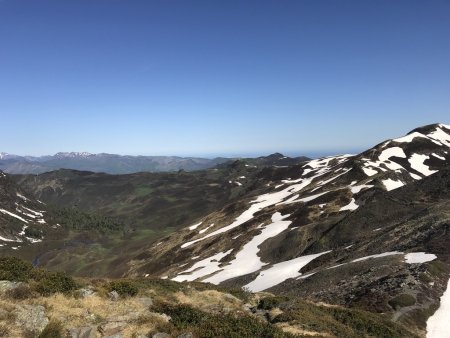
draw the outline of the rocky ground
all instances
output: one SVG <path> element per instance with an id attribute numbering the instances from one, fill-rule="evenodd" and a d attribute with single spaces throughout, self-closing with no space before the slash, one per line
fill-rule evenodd
<path id="1" fill-rule="evenodd" d="M 286 296 L 280 297 L 267 292 L 253 293 L 240 289 L 222 287 L 201 283 L 180 283 L 167 280 L 151 279 L 76 279 L 64 274 L 33 268 L 29 263 L 13 258 L 0 258 L 0 337 L 53 338 L 63 337 L 80 338 L 151 338 L 238 337 L 355 337 L 416 337 L 415 333 L 398 324 L 393 323 L 386 317 L 359 310 L 353 310 L 338 306 L 307 302 Z"/>

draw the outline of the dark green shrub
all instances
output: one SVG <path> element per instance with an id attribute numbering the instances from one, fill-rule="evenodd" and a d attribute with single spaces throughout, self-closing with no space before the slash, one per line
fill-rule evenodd
<path id="1" fill-rule="evenodd" d="M 287 301 L 288 299 L 289 298 L 278 296 L 269 296 L 271 297 L 266 297 L 261 299 L 258 304 L 258 309 L 269 310 L 274 308 L 279 307 L 280 304 Z"/>
<path id="2" fill-rule="evenodd" d="M 0 257 L 0 280 L 18 281 L 22 281 L 24 282 L 29 280 L 31 273 L 33 268 L 31 263 L 27 262 L 15 257 Z"/>
<path id="3" fill-rule="evenodd" d="M 292 335 L 283 332 L 276 327 L 252 317 L 245 315 L 234 316 L 230 314 L 215 315 L 194 308 L 188 305 L 178 304 L 180 305 L 162 304 L 156 305 L 156 311 L 167 314 L 171 317 L 170 323 L 174 326 L 173 330 L 176 333 L 189 331 L 192 332 L 194 337 L 211 338 L 232 338 L 251 337 L 271 338 L 292 337 Z"/>
<path id="4" fill-rule="evenodd" d="M 39 335 L 38 338 L 62 338 L 64 337 L 63 332 L 63 327 L 61 323 L 56 321 L 50 321 L 44 329 Z"/>
<path id="5" fill-rule="evenodd" d="M 178 305 L 164 304 L 158 307 L 158 312 L 159 311 L 168 315 L 171 317 L 171 322 L 178 328 L 186 328 L 192 325 L 197 325 L 207 318 L 204 312 L 187 305 L 182 304 Z"/>
<path id="6" fill-rule="evenodd" d="M 124 297 L 129 296 L 134 296 L 138 294 L 139 289 L 135 282 L 124 280 L 120 280 L 118 281 L 113 281 L 109 283 L 108 288 L 109 291 L 116 291 L 119 295 Z"/>
<path id="7" fill-rule="evenodd" d="M 46 296 L 50 295 L 54 293 L 62 293 L 67 294 L 71 292 L 77 288 L 76 282 L 72 277 L 65 274 L 61 272 L 48 272 L 41 275 L 39 279 L 36 278 L 36 283 L 34 287 L 36 291 L 42 295 Z"/>
<path id="8" fill-rule="evenodd" d="M 35 228 L 31 228 L 29 227 L 25 229 L 25 236 L 28 237 L 32 238 L 36 238 L 38 239 L 42 237 L 42 234 L 40 230 Z"/>
<path id="9" fill-rule="evenodd" d="M 395 309 L 399 309 L 400 308 L 414 305 L 416 303 L 416 299 L 412 295 L 406 294 L 400 294 L 392 299 L 388 302 L 391 307 Z"/>

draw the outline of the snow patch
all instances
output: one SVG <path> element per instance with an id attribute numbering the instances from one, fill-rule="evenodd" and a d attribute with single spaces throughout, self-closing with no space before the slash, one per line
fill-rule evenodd
<path id="1" fill-rule="evenodd" d="M 432 261 L 437 258 L 437 256 L 433 254 L 428 254 L 424 252 L 417 252 L 413 253 L 409 253 L 405 254 L 405 259 L 406 263 L 410 264 L 423 263 L 427 262 Z"/>
<path id="2" fill-rule="evenodd" d="M 424 164 L 425 160 L 429 159 L 429 155 L 419 154 L 412 154 L 410 159 L 408 159 L 409 162 L 412 168 L 426 176 L 428 176 L 437 172 L 437 170 L 430 170 L 428 166 Z"/>
<path id="3" fill-rule="evenodd" d="M 345 205 L 346 206 L 341 207 L 339 211 L 344 211 L 348 210 L 352 211 L 357 209 L 359 206 L 355 203 L 355 199 L 353 197 L 349 204 Z"/>
<path id="4" fill-rule="evenodd" d="M 189 229 L 190 230 L 192 230 L 190 231 L 194 230 L 204 222 L 201 222 L 190 226 Z"/>
<path id="5" fill-rule="evenodd" d="M 272 217 L 272 223 L 262 228 L 261 233 L 255 236 L 247 243 L 243 246 L 242 250 L 237 253 L 235 258 L 219 272 L 213 276 L 204 280 L 204 282 L 209 282 L 214 284 L 218 284 L 228 279 L 248 274 L 257 271 L 268 263 L 263 263 L 258 255 L 260 245 L 268 239 L 276 236 L 286 230 L 292 222 L 283 220 L 290 215 L 282 215 L 277 211 Z"/>
<path id="6" fill-rule="evenodd" d="M 331 251 L 327 251 L 321 253 L 303 256 L 290 260 L 275 264 L 271 267 L 265 270 L 261 271 L 255 280 L 244 286 L 246 288 L 253 292 L 257 292 L 265 290 L 281 283 L 290 278 L 294 278 L 298 277 L 302 275 L 299 270 L 318 257 Z"/>
<path id="7" fill-rule="evenodd" d="M 28 223 L 28 221 L 21 217 L 15 214 L 4 209 L 0 209 L 0 213 L 1 212 L 8 215 L 16 218 L 26 223 Z"/>
<path id="8" fill-rule="evenodd" d="M 197 279 L 208 275 L 221 270 L 219 261 L 224 257 L 228 255 L 234 249 L 230 249 L 229 251 L 223 252 L 218 253 L 212 256 L 197 262 L 189 269 L 181 272 L 182 273 L 177 276 L 171 279 L 179 282 L 186 281 L 193 281 Z"/>
<path id="9" fill-rule="evenodd" d="M 386 188 L 387 191 L 390 191 L 398 188 L 404 185 L 404 184 L 402 181 L 398 180 L 399 181 L 393 180 L 389 178 L 390 179 L 382 180 L 382 182 Z"/>
<path id="10" fill-rule="evenodd" d="M 449 322 L 450 314 L 450 279 L 447 284 L 447 288 L 443 295 L 440 299 L 440 306 L 436 312 L 432 316 L 428 318 L 427 323 L 427 338 L 447 338 L 450 331 L 450 320 Z"/>
<path id="11" fill-rule="evenodd" d="M 402 252 L 394 251 L 390 252 L 386 252 L 384 253 L 367 256 L 353 260 L 352 259 L 351 263 L 358 262 L 374 258 L 379 258 L 394 255 L 398 255 L 403 254 Z"/>

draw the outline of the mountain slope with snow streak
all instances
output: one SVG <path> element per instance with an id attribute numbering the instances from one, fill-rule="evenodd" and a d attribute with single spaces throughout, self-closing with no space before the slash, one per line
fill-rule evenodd
<path id="1" fill-rule="evenodd" d="M 45 229 L 52 226 L 46 222 L 46 206 L 41 202 L 37 201 L 30 197 L 27 197 L 25 193 L 9 178 L 7 174 L 0 172 L 0 250 L 6 250 L 8 249 L 17 250 L 26 245 L 40 242 L 44 239 Z"/>
<path id="2" fill-rule="evenodd" d="M 442 283 L 436 276 L 436 286 L 419 284 L 408 286 L 407 280 L 417 280 L 429 264 L 440 262 L 447 249 L 441 245 L 449 215 L 443 210 L 448 210 L 448 192 L 450 153 L 450 125 L 435 124 L 419 128 L 403 137 L 386 141 L 358 155 L 341 155 L 312 160 L 298 165 L 281 168 L 272 167 L 263 169 L 249 192 L 237 201 L 198 220 L 196 225 L 178 231 L 146 249 L 131 263 L 128 276 L 148 275 L 163 276 L 175 280 L 194 280 L 226 285 L 241 286 L 257 291 L 293 292 L 315 300 L 347 305 L 352 304 L 371 310 L 375 308 L 392 313 L 403 320 L 411 320 L 413 312 L 437 301 Z M 371 289 L 383 291 L 392 282 L 386 297 L 394 298 L 403 292 L 414 294 L 425 293 L 410 310 L 392 308 L 386 299 L 380 304 L 370 301 L 363 303 L 363 295 L 371 284 L 376 285 Z M 402 255 L 383 255 L 387 252 L 399 252 L 416 257 L 437 254 L 438 260 L 411 260 L 418 263 L 408 264 Z M 361 295 L 353 296 L 351 280 L 359 282 Z M 419 322 L 418 329 L 423 331 L 425 322 Z M 357 260 L 370 255 L 373 259 Z M 335 289 L 335 285 L 340 283 L 345 286 Z M 391 272 L 383 276 L 387 266 Z"/>

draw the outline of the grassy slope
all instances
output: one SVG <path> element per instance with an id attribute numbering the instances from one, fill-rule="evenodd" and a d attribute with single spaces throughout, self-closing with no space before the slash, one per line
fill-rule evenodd
<path id="1" fill-rule="evenodd" d="M 114 280 L 96 279 L 72 279 L 68 276 L 31 268 L 28 264 L 6 259 L 0 259 L 0 279 L 5 279 L 25 282 L 14 290 L 1 291 L 0 310 L 0 335 L 11 337 L 35 337 L 39 332 L 33 333 L 16 322 L 17 306 L 29 304 L 43 306 L 50 322 L 41 337 L 63 337 L 67 328 L 92 326 L 96 329 L 108 323 L 121 322 L 120 332 L 126 337 L 134 337 L 138 335 L 150 336 L 157 332 L 167 332 L 173 337 L 189 332 L 198 337 L 303 337 L 313 335 L 320 337 L 387 337 L 417 337 L 404 327 L 393 323 L 383 316 L 362 311 L 290 299 L 286 297 L 275 297 L 267 293 L 252 294 L 238 289 L 233 289 L 198 283 L 181 283 L 165 280 L 141 279 Z M 81 288 L 89 288 L 96 294 L 86 297 L 81 296 Z M 107 293 L 114 290 L 120 294 L 119 300 L 111 301 Z M 142 303 L 141 297 L 151 297 L 153 305 Z M 171 317 L 169 322 L 160 315 L 165 314 Z"/>

